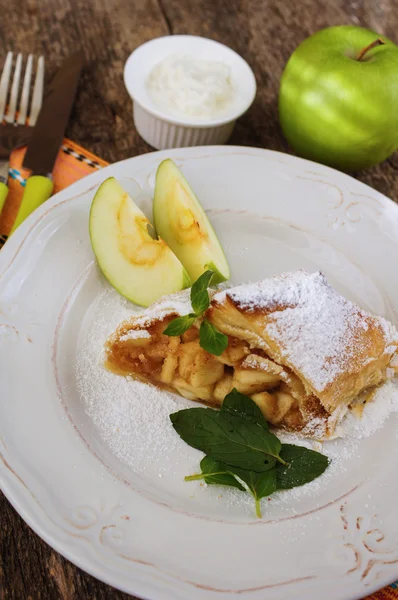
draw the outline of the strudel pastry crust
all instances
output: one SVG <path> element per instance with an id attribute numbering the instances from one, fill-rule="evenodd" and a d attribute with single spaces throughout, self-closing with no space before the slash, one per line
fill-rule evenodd
<path id="1" fill-rule="evenodd" d="M 191 312 L 188 290 L 160 300 L 138 317 L 133 317 L 122 323 L 106 344 L 107 367 L 116 372 L 149 382 L 178 393 L 187 398 L 218 406 L 233 387 L 254 399 L 272 425 L 319 438 L 330 437 L 350 404 L 362 391 L 378 385 L 394 375 L 398 342 L 398 333 L 391 323 L 380 317 L 370 315 L 337 293 L 328 283 L 321 272 L 311 273 L 299 270 L 213 294 L 206 316 L 217 328 L 228 336 L 228 349 L 218 358 L 201 349 L 199 342 L 200 319 L 182 336 L 168 337 L 162 333 L 172 318 Z"/>

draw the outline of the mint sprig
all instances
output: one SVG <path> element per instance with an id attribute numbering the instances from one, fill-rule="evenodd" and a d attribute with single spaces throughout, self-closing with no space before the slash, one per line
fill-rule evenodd
<path id="1" fill-rule="evenodd" d="M 205 319 L 201 324 L 199 332 L 199 337 L 200 345 L 203 349 L 212 354 L 216 356 L 220 356 L 224 352 L 228 346 L 228 337 L 219 331 L 215 326 Z"/>
<path id="2" fill-rule="evenodd" d="M 248 397 L 245 395 L 239 392 L 234 388 L 224 399 L 221 408 L 223 414 L 229 413 L 238 417 L 260 425 L 262 427 L 267 430 L 270 428 L 263 414 L 257 404 L 253 401 L 248 402 Z"/>
<path id="3" fill-rule="evenodd" d="M 206 456 L 201 462 L 202 473 L 185 477 L 186 481 L 202 479 L 211 484 L 232 486 L 240 489 L 238 484 L 242 482 L 255 499 L 256 515 L 261 518 L 260 499 L 277 491 L 303 485 L 322 475 L 329 463 L 328 457 L 304 447 L 281 443 L 277 437 L 269 431 L 268 424 L 260 410 L 253 400 L 234 389 L 225 398 L 220 411 L 208 408 L 194 408 L 182 410 L 169 415 L 173 426 L 182 439 L 191 446 L 204 452 Z"/>
<path id="4" fill-rule="evenodd" d="M 207 310 L 210 305 L 210 299 L 208 289 L 214 274 L 213 270 L 206 270 L 192 285 L 190 294 L 192 309 L 196 315 L 201 315 Z"/>
<path id="5" fill-rule="evenodd" d="M 196 319 L 197 318 L 195 314 L 189 314 L 172 320 L 164 331 L 163 334 L 170 336 L 177 336 L 181 335 L 191 327 Z"/>
<path id="6" fill-rule="evenodd" d="M 288 444 L 283 444 L 279 455 L 285 460 L 287 466 L 280 465 L 280 468 L 277 469 L 277 485 L 278 489 L 289 489 L 306 484 L 321 475 L 328 465 L 328 458 L 322 454 L 304 447 Z"/>
<path id="7" fill-rule="evenodd" d="M 255 502 L 256 516 L 261 519 L 261 511 L 260 500 L 265 497 L 272 495 L 277 489 L 277 469 L 275 468 L 262 473 L 258 473 L 241 469 L 237 469 L 236 467 L 229 467 L 230 473 L 235 475 L 246 484 L 249 492 L 253 495 Z"/>
<path id="8" fill-rule="evenodd" d="M 275 447 L 273 434 L 269 434 L 272 438 L 262 435 L 265 431 L 257 425 L 230 415 L 226 418 L 218 411 L 207 408 L 191 408 L 181 410 L 170 415 L 174 429 L 186 443 L 210 456 L 216 460 L 236 467 L 261 472 L 274 468 L 279 449 Z"/>
<path id="9" fill-rule="evenodd" d="M 191 327 L 196 319 L 202 317 L 210 305 L 210 297 L 208 291 L 214 272 L 208 269 L 195 281 L 191 288 L 190 296 L 193 313 L 174 319 L 169 323 L 163 333 L 169 336 L 176 336 L 181 335 Z M 224 352 L 228 345 L 228 337 L 222 333 L 212 324 L 205 318 L 201 324 L 199 335 L 199 342 L 201 347 L 211 354 L 218 356 Z"/>
<path id="10" fill-rule="evenodd" d="M 203 480 L 210 485 L 226 485 L 231 487 L 235 487 L 242 491 L 245 491 L 245 489 L 228 469 L 230 469 L 226 465 L 215 460 L 209 456 L 205 456 L 200 463 L 201 473 L 184 477 L 186 481 Z"/>

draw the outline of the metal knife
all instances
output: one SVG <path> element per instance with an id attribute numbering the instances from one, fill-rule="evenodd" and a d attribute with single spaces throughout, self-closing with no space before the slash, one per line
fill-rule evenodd
<path id="1" fill-rule="evenodd" d="M 51 196 L 53 189 L 52 172 L 64 135 L 73 104 L 84 59 L 83 51 L 78 51 L 66 59 L 48 87 L 37 121 L 32 133 L 24 159 L 23 166 L 33 172 L 27 180 L 21 204 L 15 221 L 10 234 L 37 208 Z"/>

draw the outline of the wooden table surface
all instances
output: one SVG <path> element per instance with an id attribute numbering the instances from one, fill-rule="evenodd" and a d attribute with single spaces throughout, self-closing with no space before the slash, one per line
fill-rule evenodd
<path id="1" fill-rule="evenodd" d="M 242 55 L 254 70 L 258 86 L 257 97 L 249 112 L 239 120 L 230 143 L 267 148 L 285 152 L 290 151 L 280 131 L 277 116 L 277 99 L 280 76 L 290 54 L 301 41 L 317 30 L 330 25 L 343 24 L 361 25 L 386 35 L 398 43 L 398 0 L 300 0 L 295 2 L 290 0 L 17 0 L 12 9 L 3 7 L 0 23 L 0 57 L 9 50 L 44 54 L 47 66 L 46 76 L 50 77 L 63 58 L 80 46 L 85 50 L 87 62 L 66 135 L 111 163 L 153 150 L 139 136 L 134 128 L 130 101 L 123 84 L 123 66 L 127 57 L 136 47 L 152 38 L 169 34 L 193 34 L 212 38 L 229 46 Z M 33 600 L 59 598 L 63 600 L 107 599 L 120 600 L 130 597 L 101 583 L 72 565 L 36 536 L 1 495 L 0 500 L 0 599 Z M 358 178 L 396 201 L 398 197 L 398 152 L 381 165 L 356 174 Z"/>

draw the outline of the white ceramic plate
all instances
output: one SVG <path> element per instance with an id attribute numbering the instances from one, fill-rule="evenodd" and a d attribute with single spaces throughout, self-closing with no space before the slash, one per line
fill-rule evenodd
<path id="1" fill-rule="evenodd" d="M 254 517 L 250 501 L 240 501 L 232 492 L 201 488 L 199 483 L 183 483 L 183 475 L 197 471 L 199 454 L 176 439 L 169 447 L 163 431 L 154 431 L 152 442 L 141 435 L 144 444 L 133 458 L 134 469 L 125 464 L 101 437 L 101 429 L 86 412 L 78 387 L 76 363 L 92 337 L 101 346 L 104 327 L 113 328 L 118 297 L 103 280 L 94 263 L 88 233 L 88 212 L 95 189 L 107 176 L 115 176 L 147 209 L 158 163 L 169 155 L 180 165 L 212 219 L 231 264 L 233 282 L 253 280 L 294 268 L 321 269 L 337 289 L 364 307 L 398 322 L 398 285 L 395 260 L 398 253 L 398 209 L 390 200 L 344 174 L 294 157 L 257 149 L 234 147 L 205 147 L 154 153 L 118 163 L 88 177 L 55 196 L 28 218 L 0 253 L 0 487 L 24 519 L 48 543 L 81 568 L 116 587 L 151 600 L 208 600 L 231 598 L 246 600 L 275 600 L 319 598 L 338 600 L 360 598 L 398 577 L 398 523 L 396 506 L 398 491 L 397 415 L 393 415 L 373 436 L 361 441 L 359 447 L 338 473 L 325 478 L 312 494 L 301 493 L 267 502 L 261 522 Z M 95 359 L 86 372 L 99 373 Z M 93 397 L 103 392 L 93 380 Z M 153 460 L 154 449 L 161 448 L 161 456 Z M 126 413 L 122 420 L 135 419 Z"/>

